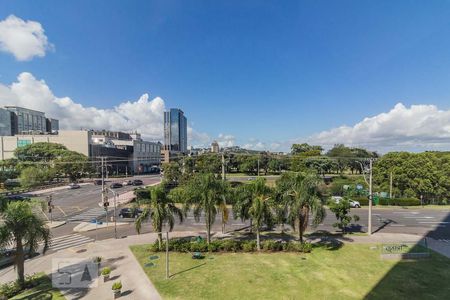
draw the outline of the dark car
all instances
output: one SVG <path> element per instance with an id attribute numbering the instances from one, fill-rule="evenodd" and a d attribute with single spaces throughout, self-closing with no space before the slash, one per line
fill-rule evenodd
<path id="1" fill-rule="evenodd" d="M 98 180 L 94 180 L 94 184 L 97 185 L 102 185 L 102 180 L 100 179 L 96 179 Z"/>
<path id="2" fill-rule="evenodd" d="M 16 250 L 14 249 L 1 249 L 0 252 L 0 268 L 11 265 L 13 264 L 15 260 Z M 28 249 L 24 249 L 24 255 L 25 259 L 38 255 L 39 253 L 31 253 Z"/>
<path id="3" fill-rule="evenodd" d="M 138 186 L 143 184 L 143 181 L 138 179 L 136 179 L 132 181 L 132 185 L 137 186 Z"/>
<path id="4" fill-rule="evenodd" d="M 135 218 L 142 214 L 142 210 L 137 208 L 136 209 L 132 208 L 122 208 L 119 213 L 119 217 L 124 218 Z"/>
<path id="5" fill-rule="evenodd" d="M 26 197 L 21 195 L 10 195 L 6 197 L 10 200 L 16 200 L 20 201 L 28 199 L 30 199 Z"/>
<path id="6" fill-rule="evenodd" d="M 113 189 L 117 188 L 121 188 L 124 186 L 120 183 L 115 182 L 117 183 L 113 183 L 109 186 Z"/>

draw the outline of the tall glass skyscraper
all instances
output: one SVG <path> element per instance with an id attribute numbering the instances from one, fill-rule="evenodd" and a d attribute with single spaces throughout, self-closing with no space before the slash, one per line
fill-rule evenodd
<path id="1" fill-rule="evenodd" d="M 187 152 L 187 120 L 185 116 L 183 111 L 179 109 L 171 109 L 168 111 L 164 112 L 164 149 L 176 152 Z"/>

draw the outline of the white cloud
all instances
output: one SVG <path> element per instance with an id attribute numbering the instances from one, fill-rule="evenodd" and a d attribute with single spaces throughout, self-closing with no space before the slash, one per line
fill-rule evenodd
<path id="1" fill-rule="evenodd" d="M 220 133 L 217 139 L 215 139 L 218 143 L 220 147 L 231 147 L 235 145 L 235 138 L 233 135 L 225 134 Z"/>
<path id="2" fill-rule="evenodd" d="M 450 147 L 450 110 L 440 110 L 434 105 L 413 105 L 409 107 L 405 107 L 402 103 L 398 103 L 388 113 L 382 113 L 372 117 L 368 117 L 353 126 L 343 126 L 324 131 L 310 137 L 307 142 L 314 144 L 318 144 L 328 147 L 338 143 L 342 143 L 348 145 L 366 147 L 373 150 L 387 151 L 396 150 L 413 150 L 444 149 Z"/>
<path id="3" fill-rule="evenodd" d="M 61 129 L 102 129 L 123 131 L 130 132 L 138 131 L 146 138 L 154 140 L 162 140 L 163 132 L 163 113 L 165 109 L 165 104 L 162 98 L 157 97 L 151 100 L 148 94 L 143 94 L 138 100 L 132 101 L 125 101 L 114 107 L 106 109 L 100 109 L 93 107 L 87 107 L 75 102 L 69 97 L 58 97 L 54 95 L 44 80 L 38 80 L 31 73 L 24 72 L 18 76 L 17 81 L 8 86 L 0 83 L 0 106 L 11 105 L 24 107 L 45 112 L 47 117 L 51 117 L 59 119 Z"/>
<path id="4" fill-rule="evenodd" d="M 43 27 L 39 22 L 31 21 L 26 21 L 13 15 L 9 15 L 5 20 L 0 21 L 0 50 L 6 52 L 13 54 L 17 60 L 22 61 L 30 60 L 35 56 L 44 57 L 47 50 L 51 50 L 55 47 L 48 42 L 47 36 L 45 35 Z"/>

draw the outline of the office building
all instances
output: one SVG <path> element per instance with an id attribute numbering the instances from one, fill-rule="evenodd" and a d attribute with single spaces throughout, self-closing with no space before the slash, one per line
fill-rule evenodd
<path id="1" fill-rule="evenodd" d="M 156 167 L 160 165 L 160 156 L 162 145 L 158 142 L 150 142 L 142 140 L 139 134 L 129 134 L 121 132 L 85 130 L 65 130 L 52 134 L 44 134 L 40 133 L 26 134 L 17 134 L 14 136 L 0 136 L 0 160 L 14 158 L 14 150 L 20 147 L 39 142 L 55 143 L 64 145 L 70 150 L 78 152 L 88 157 L 93 161 L 98 161 L 98 157 L 102 156 L 106 158 L 108 173 L 111 174 L 117 173 L 124 174 L 139 174 L 152 172 Z M 2 113 L 0 111 L 0 122 L 1 124 Z"/>
<path id="2" fill-rule="evenodd" d="M 28 134 L 51 133 L 56 133 L 59 129 L 59 121 L 52 118 L 46 118 L 45 113 L 25 108 L 14 106 L 5 106 L 4 108 L 0 108 L 0 135 L 5 136 L 12 136 L 18 134 Z"/>
<path id="3" fill-rule="evenodd" d="M 170 152 L 176 152 L 187 153 L 187 120 L 182 110 L 178 109 L 171 109 L 168 111 L 164 112 L 164 150 L 168 150 Z"/>
<path id="4" fill-rule="evenodd" d="M 220 149 L 219 144 L 218 145 L 217 141 L 213 141 L 215 142 L 212 142 L 211 147 L 211 152 L 214 153 L 219 153 Z"/>

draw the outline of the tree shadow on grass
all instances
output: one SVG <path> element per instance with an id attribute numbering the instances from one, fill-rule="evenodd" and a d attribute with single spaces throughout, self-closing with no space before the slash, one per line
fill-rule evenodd
<path id="1" fill-rule="evenodd" d="M 175 273 L 170 275 L 169 277 L 171 278 L 186 272 L 196 269 L 205 265 L 206 265 L 206 261 L 205 263 L 200 264 L 192 267 Z"/>

